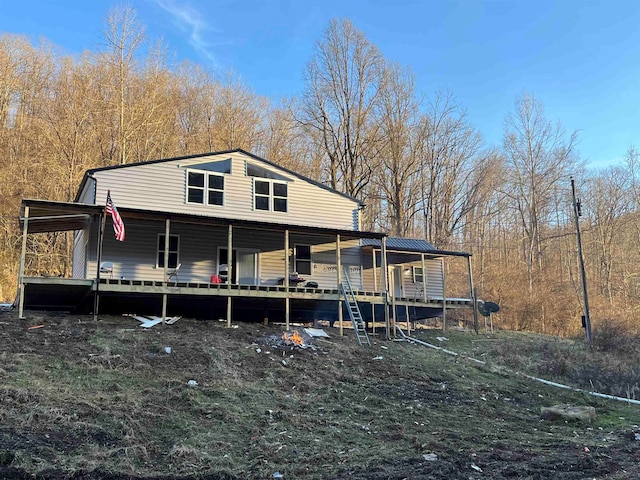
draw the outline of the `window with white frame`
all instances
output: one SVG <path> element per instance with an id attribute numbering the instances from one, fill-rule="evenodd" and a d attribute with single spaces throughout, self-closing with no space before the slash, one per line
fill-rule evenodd
<path id="1" fill-rule="evenodd" d="M 302 275 L 312 275 L 312 267 L 311 246 L 302 244 L 296 244 L 294 248 L 294 252 L 295 256 L 294 259 L 295 271 Z"/>
<path id="2" fill-rule="evenodd" d="M 177 268 L 179 261 L 179 235 L 169 235 L 168 250 L 168 268 Z M 157 262 L 156 264 L 158 268 L 164 268 L 164 264 L 165 252 L 167 245 L 165 234 L 158 234 L 157 251 Z"/>
<path id="3" fill-rule="evenodd" d="M 281 212 L 288 212 L 288 188 L 287 183 L 276 181 L 260 179 L 254 179 L 254 209 L 259 210 Z"/>
<path id="4" fill-rule="evenodd" d="M 423 283 L 424 281 L 424 273 L 422 267 L 413 266 L 413 282 L 416 283 Z"/>
<path id="5" fill-rule="evenodd" d="M 214 173 L 194 171 L 187 171 L 187 203 L 194 203 L 210 205 L 223 205 L 224 199 L 224 176 L 220 174 Z"/>

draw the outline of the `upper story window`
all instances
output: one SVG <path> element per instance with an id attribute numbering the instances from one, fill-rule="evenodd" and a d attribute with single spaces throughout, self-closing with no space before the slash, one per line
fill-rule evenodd
<path id="1" fill-rule="evenodd" d="M 254 179 L 254 209 L 259 210 L 281 212 L 288 212 L 288 188 L 287 183 L 272 180 Z"/>
<path id="2" fill-rule="evenodd" d="M 187 171 L 187 203 L 193 203 L 211 205 L 224 205 L 224 176 L 220 174 L 214 173 L 194 171 Z"/>

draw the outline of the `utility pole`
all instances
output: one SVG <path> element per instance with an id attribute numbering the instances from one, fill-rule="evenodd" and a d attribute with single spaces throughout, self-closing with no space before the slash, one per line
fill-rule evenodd
<path id="1" fill-rule="evenodd" d="M 583 324 L 586 334 L 586 341 L 589 348 L 592 349 L 591 323 L 590 319 L 588 299 L 585 269 L 582 249 L 581 236 L 579 224 L 579 216 L 581 216 L 581 204 L 579 200 L 576 200 L 575 187 L 575 182 L 572 176 L 571 179 L 571 184 L 574 215 L 577 238 L 578 256 L 581 275 L 581 279 L 583 294 L 584 309 Z"/>

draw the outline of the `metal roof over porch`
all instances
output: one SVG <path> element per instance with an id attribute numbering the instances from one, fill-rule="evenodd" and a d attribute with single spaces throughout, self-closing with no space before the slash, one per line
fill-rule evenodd
<path id="1" fill-rule="evenodd" d="M 169 220 L 173 222 L 184 223 L 225 226 L 232 225 L 236 228 L 241 228 L 282 232 L 286 231 L 312 234 L 339 235 L 344 238 L 357 239 L 380 239 L 386 236 L 386 233 L 315 227 L 296 224 L 265 222 L 249 220 L 224 218 L 207 215 L 198 215 L 143 209 L 117 208 L 126 225 L 127 219 Z M 98 216 L 104 212 L 104 206 L 69 202 L 63 202 L 28 199 L 24 199 L 21 206 L 20 217 L 20 228 L 24 227 L 25 207 L 29 207 L 28 224 L 28 233 L 40 233 L 83 229 L 92 216 Z"/>

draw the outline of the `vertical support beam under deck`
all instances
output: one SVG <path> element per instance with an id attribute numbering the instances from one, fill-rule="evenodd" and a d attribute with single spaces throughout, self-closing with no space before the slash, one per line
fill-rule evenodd
<path id="1" fill-rule="evenodd" d="M 233 230 L 231 222 L 228 226 L 227 253 L 227 285 L 229 289 L 232 282 L 232 273 L 234 268 L 236 268 L 233 264 Z M 230 328 L 232 323 L 231 313 L 232 309 L 232 300 L 230 294 L 227 298 L 227 327 Z M 237 276 L 237 269 L 236 270 L 236 278 Z"/>
<path id="2" fill-rule="evenodd" d="M 340 236 L 338 233 L 336 236 L 336 257 L 337 277 L 338 299 L 338 309 L 339 331 L 341 337 L 344 333 L 343 318 L 341 290 L 342 288 L 342 266 L 341 261 L 340 240 Z"/>
<path id="3" fill-rule="evenodd" d="M 29 206 L 25 206 L 23 225 L 22 242 L 21 253 L 19 267 L 19 277 L 18 292 L 19 306 L 18 304 L 19 312 L 19 319 L 24 319 L 23 310 L 24 312 L 24 296 L 25 292 L 24 277 L 24 272 L 26 256 L 26 250 L 28 230 Z"/>
<path id="4" fill-rule="evenodd" d="M 285 295 L 285 324 L 287 332 L 290 328 L 290 308 L 289 277 L 290 263 L 289 256 L 290 242 L 289 231 L 287 228 L 285 231 L 284 246 L 284 250 L 285 270 L 284 275 Z"/>
<path id="5" fill-rule="evenodd" d="M 375 321 L 376 323 L 375 312 L 375 303 L 370 303 L 371 307 L 372 323 L 372 333 L 375 334 L 376 332 L 376 328 Z"/>
<path id="6" fill-rule="evenodd" d="M 405 307 L 405 311 L 407 326 L 407 334 L 410 335 L 411 333 L 411 327 L 409 310 L 409 306 L 407 304 Z"/>

